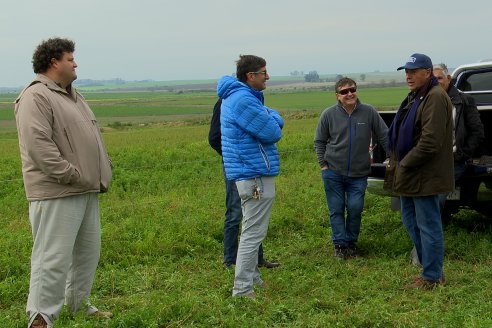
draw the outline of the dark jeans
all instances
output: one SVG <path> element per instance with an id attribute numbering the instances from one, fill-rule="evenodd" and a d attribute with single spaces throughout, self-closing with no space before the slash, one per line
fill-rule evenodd
<path id="1" fill-rule="evenodd" d="M 367 184 L 367 177 L 350 177 L 341 175 L 336 173 L 331 170 L 322 170 L 322 175 L 326 197 L 330 214 L 330 219 L 332 230 L 332 240 L 335 245 L 347 246 L 357 242 L 360 230 L 361 222 L 361 217 L 364 205 L 364 197 Z M 345 209 L 347 213 L 345 218 Z"/>
<path id="2" fill-rule="evenodd" d="M 225 180 L 226 192 L 226 209 L 224 227 L 224 263 L 236 263 L 238 247 L 238 241 L 240 226 L 243 216 L 242 214 L 241 201 L 236 185 L 234 181 Z M 263 249 L 261 243 L 258 252 L 258 263 L 263 263 L 264 260 L 263 255 Z"/>

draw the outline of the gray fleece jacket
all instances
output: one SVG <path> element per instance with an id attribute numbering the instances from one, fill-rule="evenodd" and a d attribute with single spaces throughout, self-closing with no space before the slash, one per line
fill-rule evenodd
<path id="1" fill-rule="evenodd" d="M 329 169 L 334 171 L 339 174 L 351 177 L 361 177 L 369 175 L 370 171 L 370 157 L 369 148 L 372 138 L 386 150 L 387 126 L 379 114 L 372 106 L 361 103 L 358 99 L 356 107 L 350 116 L 349 114 L 345 111 L 340 102 L 324 110 L 320 117 L 315 134 L 314 141 L 314 145 L 319 165 L 322 167 L 327 164 Z"/>

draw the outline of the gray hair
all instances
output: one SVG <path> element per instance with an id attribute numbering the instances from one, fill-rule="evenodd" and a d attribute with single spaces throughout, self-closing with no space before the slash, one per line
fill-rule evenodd
<path id="1" fill-rule="evenodd" d="M 444 71 L 442 72 L 446 75 L 449 75 L 448 68 L 446 64 L 442 63 L 438 64 L 437 64 L 433 66 L 433 70 L 439 70 Z"/>

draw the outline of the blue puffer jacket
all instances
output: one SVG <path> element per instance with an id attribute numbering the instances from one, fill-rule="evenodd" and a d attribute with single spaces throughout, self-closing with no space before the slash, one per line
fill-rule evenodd
<path id="1" fill-rule="evenodd" d="M 222 154 L 227 180 L 244 180 L 262 176 L 278 176 L 280 165 L 278 150 L 275 143 L 282 137 L 282 128 L 284 123 L 280 115 L 274 110 L 264 106 L 264 98 L 262 92 L 253 89 L 231 76 L 225 76 L 220 79 L 217 88 L 217 94 L 222 99 L 221 114 L 220 118 L 221 127 Z"/>

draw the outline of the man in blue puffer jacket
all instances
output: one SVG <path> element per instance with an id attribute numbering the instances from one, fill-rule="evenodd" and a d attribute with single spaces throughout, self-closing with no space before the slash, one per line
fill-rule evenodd
<path id="1" fill-rule="evenodd" d="M 280 163 L 276 143 L 282 136 L 283 119 L 276 111 L 265 106 L 262 90 L 266 89 L 266 82 L 269 78 L 266 68 L 266 61 L 262 58 L 251 55 L 241 55 L 237 63 L 236 78 L 229 76 L 221 77 L 217 87 L 217 94 L 222 99 L 221 114 L 222 153 L 225 171 L 227 180 L 234 180 L 241 198 L 243 214 L 242 231 L 237 255 L 233 296 L 243 296 L 255 298 L 253 287 L 254 283 L 263 289 L 265 285 L 261 278 L 257 265 L 258 257 L 258 248 L 266 235 L 275 193 L 274 177 L 279 174 Z"/>

